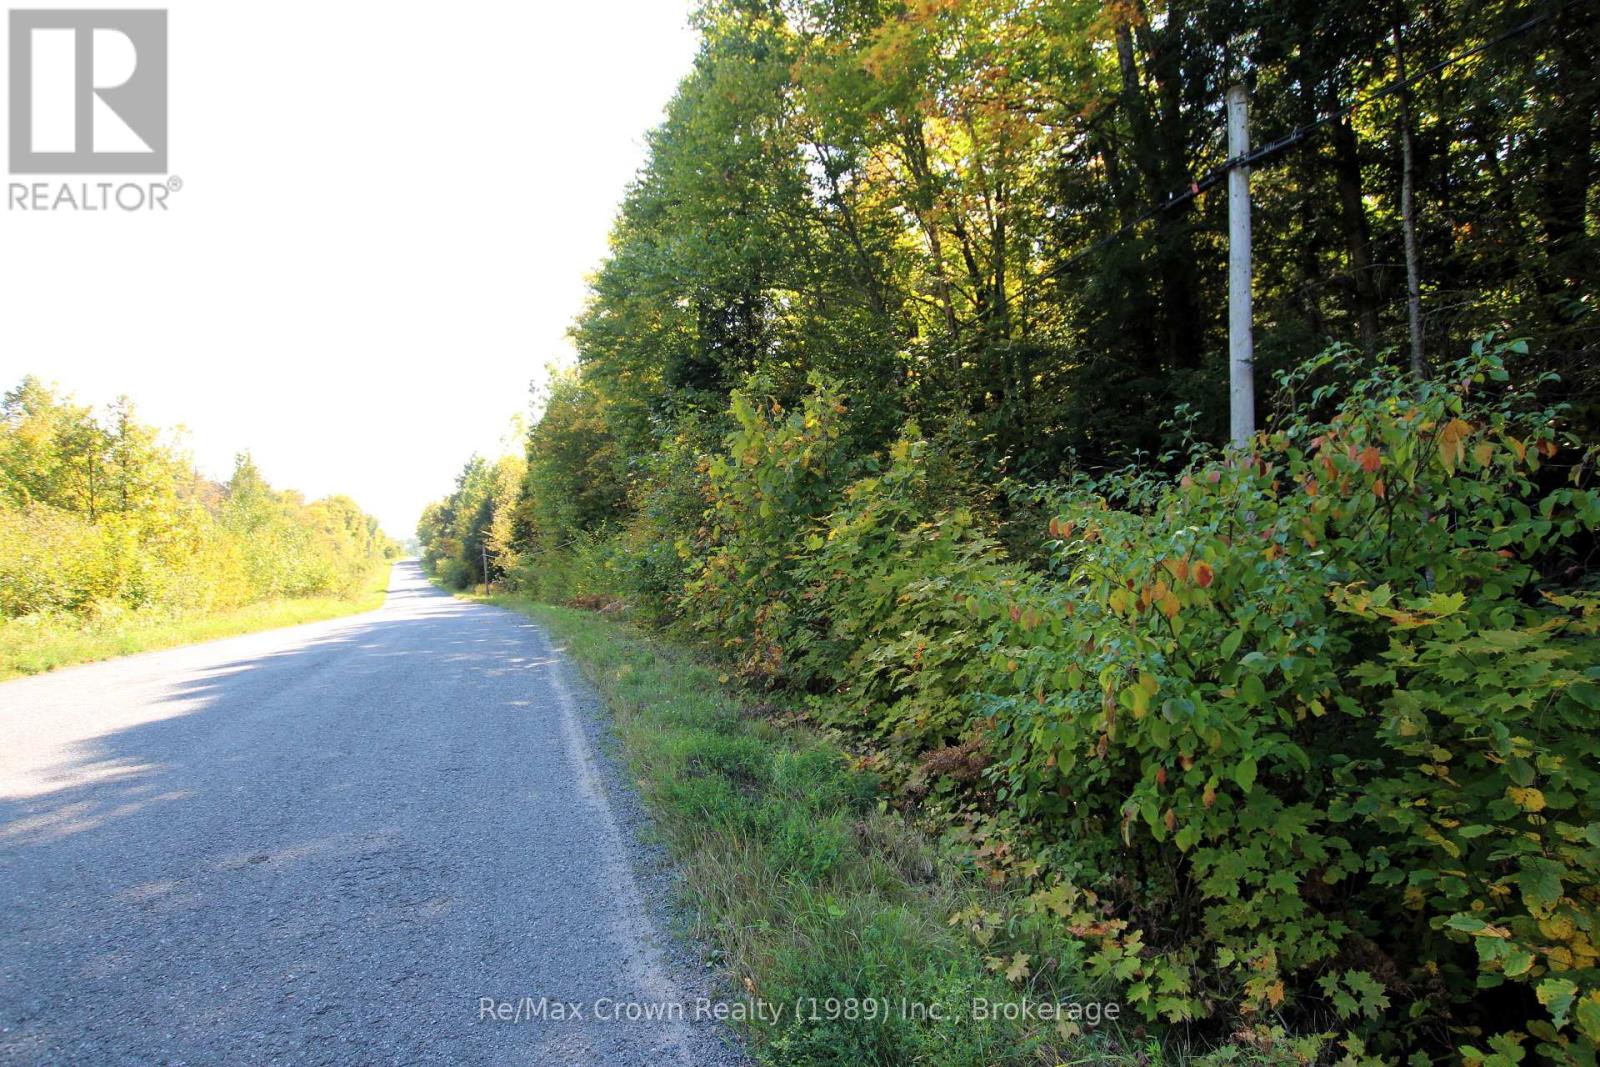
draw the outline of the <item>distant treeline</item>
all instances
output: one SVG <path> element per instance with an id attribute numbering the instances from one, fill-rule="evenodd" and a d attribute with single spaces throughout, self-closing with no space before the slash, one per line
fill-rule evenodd
<path id="1" fill-rule="evenodd" d="M 176 444 L 136 418 L 132 402 L 122 397 L 100 413 L 74 402 L 37 378 L 28 377 L 6 394 L 0 409 L 0 618 L 46 615 L 92 616 L 118 610 L 180 614 L 215 611 L 267 599 L 348 593 L 360 587 L 377 563 L 397 555 L 397 547 L 351 499 L 339 495 L 308 503 L 298 493 L 272 489 L 246 453 L 240 455 L 226 484 L 205 479 Z"/>

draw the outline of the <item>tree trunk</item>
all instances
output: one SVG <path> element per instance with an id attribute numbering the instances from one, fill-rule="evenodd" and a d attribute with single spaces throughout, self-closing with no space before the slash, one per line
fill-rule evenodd
<path id="1" fill-rule="evenodd" d="M 1420 292 L 1420 257 L 1417 240 L 1414 191 L 1415 155 L 1412 128 L 1410 88 L 1406 85 L 1407 73 L 1400 25 L 1397 20 L 1393 33 L 1399 91 L 1399 113 L 1402 154 L 1401 208 L 1407 277 L 1407 298 L 1411 370 L 1418 379 L 1427 378 L 1429 371 L 1423 347 L 1423 329 Z"/>
<path id="2" fill-rule="evenodd" d="M 1362 348 L 1369 356 L 1376 352 L 1379 340 L 1377 287 L 1371 261 L 1369 228 L 1362 196 L 1362 185 L 1357 137 L 1347 118 L 1342 118 L 1333 126 L 1334 174 L 1341 207 L 1341 220 L 1349 256 L 1359 340 Z"/>

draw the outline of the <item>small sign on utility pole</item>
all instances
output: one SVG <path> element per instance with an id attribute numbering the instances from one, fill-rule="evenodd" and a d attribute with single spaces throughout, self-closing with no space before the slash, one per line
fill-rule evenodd
<path id="1" fill-rule="evenodd" d="M 1235 449 L 1246 450 L 1255 432 L 1255 403 L 1253 378 L 1252 271 L 1251 230 L 1248 167 L 1241 162 L 1249 153 L 1248 94 L 1244 84 L 1234 84 L 1226 92 L 1227 131 L 1230 166 L 1228 177 L 1229 229 L 1229 336 L 1230 442 Z"/>

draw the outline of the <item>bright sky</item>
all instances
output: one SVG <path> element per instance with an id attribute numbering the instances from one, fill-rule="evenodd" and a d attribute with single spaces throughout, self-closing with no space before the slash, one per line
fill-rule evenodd
<path id="1" fill-rule="evenodd" d="M 429 4 L 368 0 L 170 0 L 170 172 L 184 182 L 166 214 L 0 212 L 0 390 L 32 372 L 95 404 L 128 393 L 147 423 L 185 426 L 198 466 L 212 477 L 226 477 L 235 452 L 248 448 L 273 484 L 315 496 L 348 492 L 401 539 L 411 534 L 423 504 L 443 494 L 470 452 L 493 454 L 548 363 L 572 359 L 565 332 L 579 310 L 625 186 L 643 160 L 644 138 L 694 57 L 688 0 L 462 0 Z M 98 0 L 62 7 L 152 7 L 161 0 Z"/>

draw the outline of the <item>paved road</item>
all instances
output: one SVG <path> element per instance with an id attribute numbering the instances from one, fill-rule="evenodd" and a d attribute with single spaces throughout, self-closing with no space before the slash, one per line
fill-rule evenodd
<path id="1" fill-rule="evenodd" d="M 398 564 L 386 607 L 371 614 L 138 656 L 0 685 L 0 1063 L 358 1063 L 629 1064 L 741 1062 L 716 1025 L 696 1022 L 696 970 L 662 931 L 659 889 L 632 836 L 632 804 L 596 751 L 586 688 L 539 628 L 518 614 L 457 601 L 431 589 L 413 563 Z M 684 1006 L 681 1022 L 600 1021 L 593 1010 L 597 999 Z M 531 1017 L 525 998 L 578 1004 L 583 1020 Z"/>

